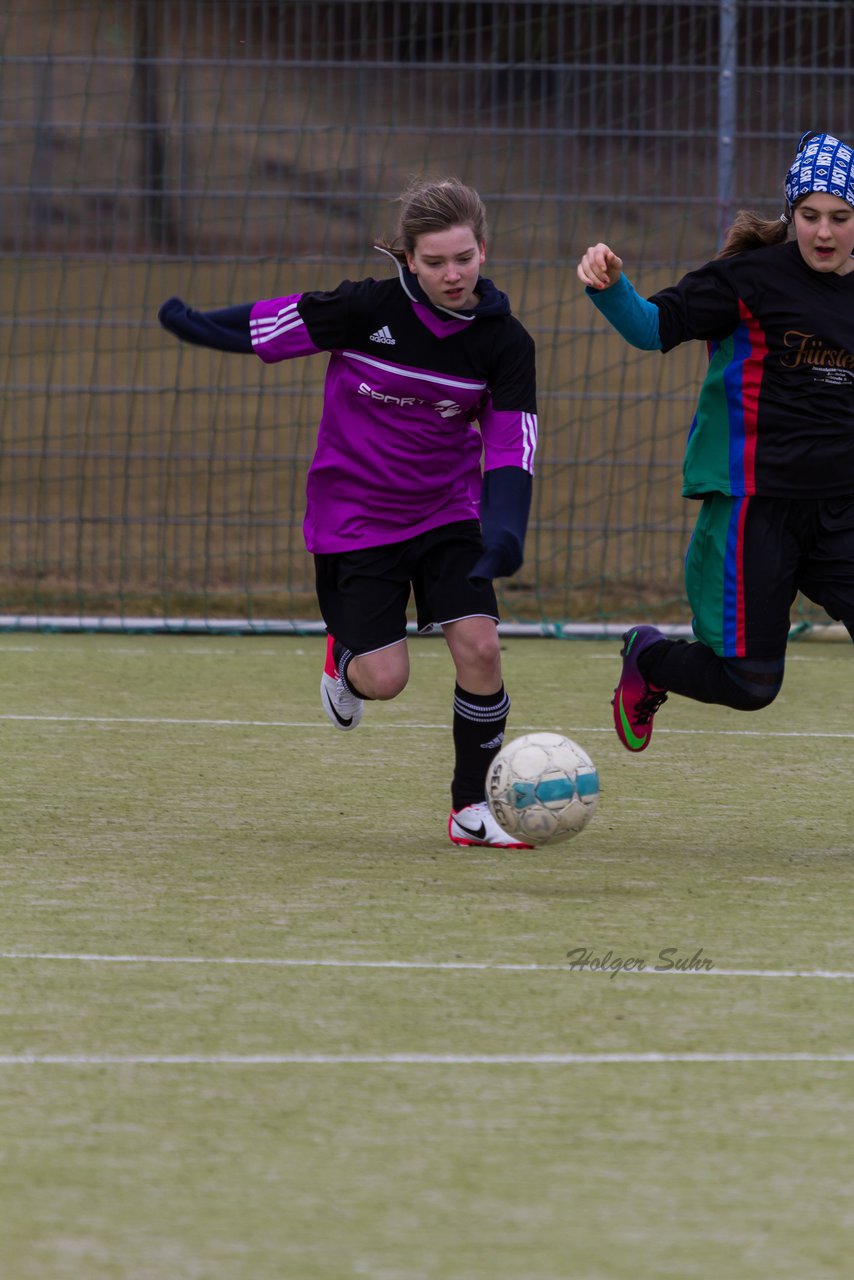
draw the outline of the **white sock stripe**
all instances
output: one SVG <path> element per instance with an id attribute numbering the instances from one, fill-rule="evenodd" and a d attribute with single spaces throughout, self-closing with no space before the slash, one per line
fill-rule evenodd
<path id="1" fill-rule="evenodd" d="M 495 695 L 495 701 L 491 703 L 473 702 L 460 693 L 456 691 L 454 695 L 455 704 L 481 710 L 491 710 L 495 707 L 509 705 L 509 695 L 505 692 Z"/>
<path id="2" fill-rule="evenodd" d="M 454 712 L 464 719 L 476 723 L 492 723 L 506 718 L 510 708 L 510 700 L 506 693 L 501 702 L 490 707 L 486 707 L 468 702 L 455 695 L 454 702 Z"/>
<path id="3" fill-rule="evenodd" d="M 484 715 L 506 714 L 509 709 L 510 703 L 509 697 L 505 696 L 500 702 L 492 705 L 475 704 L 455 696 L 454 707 L 463 714 Z"/>
<path id="4" fill-rule="evenodd" d="M 491 725 L 500 723 L 506 719 L 506 715 L 501 713 L 486 715 L 466 715 L 458 713 L 461 719 L 473 724 L 484 725 Z"/>

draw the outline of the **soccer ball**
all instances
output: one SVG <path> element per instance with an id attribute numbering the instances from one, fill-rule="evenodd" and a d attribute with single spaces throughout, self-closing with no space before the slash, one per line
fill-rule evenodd
<path id="1" fill-rule="evenodd" d="M 491 762 L 486 781 L 486 796 L 491 812 L 501 827 L 510 835 L 533 845 L 540 845 L 568 840 L 586 827 L 597 807 L 599 796 L 599 781 L 596 767 L 583 749 L 570 739 L 555 733 L 537 732 L 524 735 L 504 745 Z"/>

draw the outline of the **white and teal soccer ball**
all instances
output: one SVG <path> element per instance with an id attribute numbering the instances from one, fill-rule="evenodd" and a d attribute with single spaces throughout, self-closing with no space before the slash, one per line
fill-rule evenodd
<path id="1" fill-rule="evenodd" d="M 557 733 L 537 732 L 524 735 L 505 744 L 491 762 L 486 781 L 486 796 L 491 812 L 501 827 L 511 836 L 536 846 L 564 841 L 578 834 L 586 827 L 597 808 L 600 788 L 597 770 L 587 753 L 575 742 Z"/>

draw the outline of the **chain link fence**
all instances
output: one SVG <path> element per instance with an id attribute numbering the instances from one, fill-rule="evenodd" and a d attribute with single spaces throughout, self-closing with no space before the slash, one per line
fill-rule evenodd
<path id="1" fill-rule="evenodd" d="M 456 174 L 482 191 L 490 216 L 490 270 L 538 341 L 541 443 L 527 564 L 502 590 L 504 616 L 550 623 L 646 616 L 684 622 L 681 563 L 694 511 L 679 495 L 681 454 L 704 359 L 693 347 L 662 359 L 628 350 L 597 318 L 574 278 L 576 258 L 595 239 L 614 243 L 638 289 L 648 293 L 713 255 L 722 230 L 738 206 L 775 214 L 782 206 L 782 179 L 800 134 L 811 127 L 846 133 L 854 44 L 854 5 L 833 1 L 531 3 L 526 0 L 251 2 L 240 0 L 8 0 L 0 20 L 0 358 L 6 391 L 0 426 L 0 609 L 9 626 L 33 616 L 266 620 L 313 617 L 312 571 L 301 540 L 302 493 L 319 413 L 323 358 L 264 372 L 252 361 L 177 346 L 156 325 L 159 302 L 174 292 L 204 308 L 385 272 L 371 246 L 395 225 L 394 197 L 413 174 Z"/>

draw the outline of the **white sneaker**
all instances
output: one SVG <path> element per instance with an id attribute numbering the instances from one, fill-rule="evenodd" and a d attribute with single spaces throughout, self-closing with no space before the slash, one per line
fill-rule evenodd
<path id="1" fill-rule="evenodd" d="M 487 803 L 485 801 L 469 805 L 457 811 L 452 810 L 449 818 L 448 829 L 449 838 L 454 845 L 466 847 L 481 846 L 514 849 L 530 849 L 534 847 L 517 840 L 505 833 L 493 816 Z"/>
<path id="2" fill-rule="evenodd" d="M 339 674 L 334 657 L 334 638 L 330 633 L 327 637 L 327 646 L 325 664 L 320 686 L 320 696 L 323 709 L 327 717 L 336 728 L 343 731 L 354 729 L 360 722 L 363 710 L 363 700 L 355 697 L 345 686 Z"/>
<path id="3" fill-rule="evenodd" d="M 332 724 L 339 730 L 348 731 L 356 728 L 362 719 L 364 701 L 355 697 L 345 686 L 340 676 L 332 676 L 324 672 L 321 678 L 320 689 L 321 702 L 325 713 Z"/>

